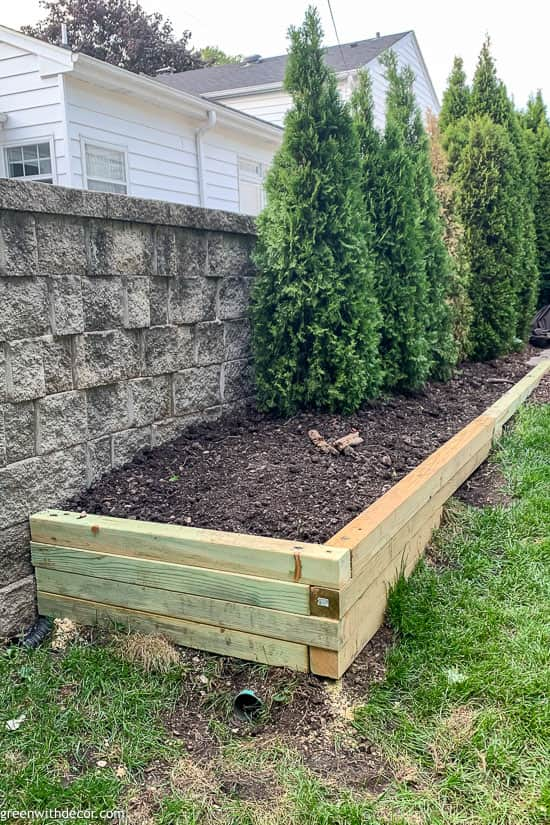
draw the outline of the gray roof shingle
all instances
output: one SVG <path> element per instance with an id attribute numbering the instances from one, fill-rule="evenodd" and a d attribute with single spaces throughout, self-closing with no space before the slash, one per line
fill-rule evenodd
<path id="1" fill-rule="evenodd" d="M 208 94 L 233 89 L 281 83 L 284 78 L 287 54 L 263 59 L 258 62 L 246 64 L 226 64 L 161 76 L 156 79 L 175 88 L 199 95 Z M 404 32 L 390 35 L 325 48 L 326 62 L 337 72 L 359 68 L 377 57 L 410 32 Z"/>

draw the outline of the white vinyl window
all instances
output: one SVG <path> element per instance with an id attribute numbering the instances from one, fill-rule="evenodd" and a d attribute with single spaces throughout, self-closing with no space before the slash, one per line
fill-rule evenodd
<path id="1" fill-rule="evenodd" d="M 52 164 L 52 151 L 50 140 L 36 143 L 30 143 L 5 147 L 4 158 L 7 177 L 19 179 L 39 181 L 50 184 L 54 182 L 54 176 Z"/>
<path id="2" fill-rule="evenodd" d="M 252 160 L 240 157 L 238 161 L 239 179 L 239 204 L 240 212 L 244 214 L 257 215 L 263 208 L 265 204 L 264 184 L 265 172 L 265 168 L 263 164 Z"/>
<path id="3" fill-rule="evenodd" d="M 127 175 L 127 163 L 125 150 L 101 144 L 89 143 L 83 140 L 83 155 L 86 179 L 86 186 L 89 190 L 124 194 L 128 194 Z"/>

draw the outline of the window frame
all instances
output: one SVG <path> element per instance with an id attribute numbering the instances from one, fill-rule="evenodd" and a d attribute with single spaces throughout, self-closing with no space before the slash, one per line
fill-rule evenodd
<path id="1" fill-rule="evenodd" d="M 239 193 L 239 212 L 241 209 L 241 180 L 245 183 L 260 183 L 260 207 L 257 215 L 265 208 L 266 204 L 265 182 L 268 170 L 268 164 L 246 155 L 237 154 L 237 174 Z M 259 167 L 260 171 L 260 175 L 256 176 L 251 172 L 241 171 L 241 161 Z"/>
<path id="2" fill-rule="evenodd" d="M 44 136 L 15 140 L 5 143 L 0 143 L 0 171 L 2 176 L 8 180 L 28 182 L 44 182 L 51 177 L 51 185 L 56 185 L 58 176 L 57 171 L 55 152 L 55 139 L 53 135 Z M 27 176 L 9 177 L 9 166 L 7 154 L 7 150 L 27 146 L 36 146 L 44 143 L 49 144 L 51 170 L 50 174 Z"/>
<path id="3" fill-rule="evenodd" d="M 105 194 L 111 194 L 130 195 L 129 167 L 128 158 L 128 148 L 126 145 L 110 143 L 101 140 L 97 140 L 84 135 L 80 135 L 81 161 L 82 170 L 83 188 L 89 191 L 102 192 Z M 88 184 L 90 179 L 87 168 L 86 159 L 86 145 L 118 152 L 123 156 L 126 192 L 105 192 L 104 190 L 90 189 Z M 91 180 L 106 183 L 110 183 L 116 185 L 122 185 L 122 181 L 104 178 L 97 178 L 92 175 Z"/>

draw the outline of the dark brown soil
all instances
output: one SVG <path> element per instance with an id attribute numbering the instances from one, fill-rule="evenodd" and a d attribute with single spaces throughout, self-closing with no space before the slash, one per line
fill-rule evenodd
<path id="1" fill-rule="evenodd" d="M 535 403 L 550 404 L 550 374 L 547 373 L 543 378 L 533 394 L 532 399 Z"/>
<path id="2" fill-rule="evenodd" d="M 318 542 L 322 543 L 507 390 L 530 368 L 525 364 L 533 349 L 484 364 L 464 364 L 448 384 L 432 383 L 415 396 L 394 396 L 349 416 L 305 412 L 285 421 L 255 412 L 187 429 L 175 441 L 137 456 L 132 463 L 103 477 L 94 487 L 63 505 L 92 513 Z M 356 449 L 356 456 L 326 456 L 310 443 L 307 433 L 313 427 L 329 440 L 358 429 L 365 442 Z"/>

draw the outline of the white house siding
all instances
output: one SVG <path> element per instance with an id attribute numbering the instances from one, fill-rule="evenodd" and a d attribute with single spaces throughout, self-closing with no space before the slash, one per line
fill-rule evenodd
<path id="1" fill-rule="evenodd" d="M 240 211 L 239 194 L 239 170 L 238 166 L 239 158 L 261 163 L 265 172 L 272 161 L 276 147 L 266 145 L 262 147 L 256 137 L 236 134 L 225 128 L 217 127 L 203 137 L 204 147 L 203 153 L 204 161 L 203 171 L 206 193 L 206 205 L 211 208 L 226 209 L 232 211 Z"/>
<path id="2" fill-rule="evenodd" d="M 61 185 L 67 185 L 67 165 L 65 147 L 65 137 L 62 88 L 59 75 L 40 77 L 38 56 L 0 41 L 0 111 L 8 116 L 7 122 L 0 130 L 0 147 L 35 140 L 42 142 L 53 139 L 55 158 L 55 182 Z M 0 175 L 5 175 L 4 162 L 4 152 L 0 150 Z"/>
<path id="3" fill-rule="evenodd" d="M 216 98 L 216 95 L 211 95 L 215 99 L 219 99 L 219 102 L 250 115 L 283 127 L 284 117 L 291 105 L 292 101 L 291 96 L 281 89 L 276 90 L 267 92 Z"/>
<path id="4" fill-rule="evenodd" d="M 282 88 L 267 92 L 218 97 L 212 94 L 212 98 L 246 113 L 279 125 L 283 125 L 285 115 L 292 103 L 291 97 Z M 415 75 L 414 89 L 417 101 L 423 114 L 429 109 L 439 112 L 439 103 L 435 96 L 412 31 L 396 43 L 393 48 L 401 65 L 410 65 Z M 384 75 L 384 68 L 376 58 L 368 64 L 372 82 L 375 122 L 378 128 L 382 129 L 385 122 L 385 108 L 387 85 Z M 339 77 L 338 83 L 341 94 L 347 99 L 351 92 L 353 84 L 349 82 L 348 77 Z"/>
<path id="5" fill-rule="evenodd" d="M 119 147 L 127 152 L 128 174 L 128 194 L 141 197 L 167 200 L 195 205 L 199 204 L 198 170 L 193 127 L 186 116 L 144 103 L 141 99 L 115 93 L 65 75 L 65 92 L 70 149 L 72 186 L 84 188 L 84 175 L 82 155 L 82 138 Z"/>
<path id="6" fill-rule="evenodd" d="M 207 123 L 180 113 L 145 103 L 140 99 L 102 89 L 65 75 L 65 92 L 71 152 L 72 185 L 80 188 L 84 186 L 82 159 L 82 138 L 122 148 L 127 152 L 129 195 L 166 200 L 194 205 L 200 205 L 198 169 L 195 135 L 196 129 Z M 207 207 L 239 211 L 238 157 L 243 156 L 265 164 L 270 163 L 275 150 L 255 134 L 249 137 L 241 131 L 237 132 L 218 125 L 203 135 L 203 176 Z"/>

